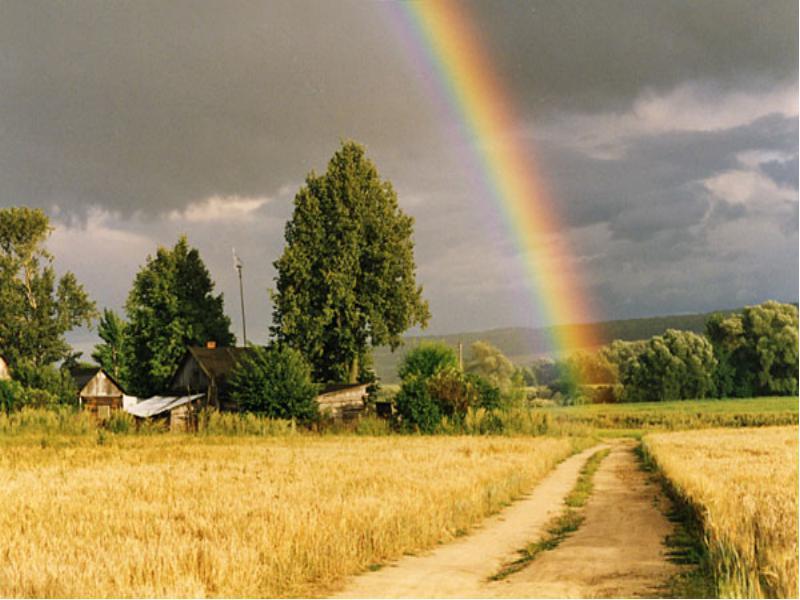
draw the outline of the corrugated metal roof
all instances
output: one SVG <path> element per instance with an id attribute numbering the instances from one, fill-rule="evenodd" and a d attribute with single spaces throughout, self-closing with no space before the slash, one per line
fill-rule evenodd
<path id="1" fill-rule="evenodd" d="M 186 404 L 203 396 L 203 393 L 191 396 L 155 396 L 124 408 L 125 411 L 135 416 L 143 418 L 155 416 Z"/>

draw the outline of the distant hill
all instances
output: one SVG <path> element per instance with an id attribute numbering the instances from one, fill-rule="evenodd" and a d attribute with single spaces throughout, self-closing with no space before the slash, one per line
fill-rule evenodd
<path id="1" fill-rule="evenodd" d="M 410 336 L 405 338 L 405 344 L 392 353 L 387 347 L 376 348 L 374 352 L 375 371 L 384 383 L 394 383 L 398 382 L 397 369 L 401 356 L 422 341 L 442 341 L 455 347 L 460 343 L 464 345 L 465 360 L 469 359 L 469 346 L 477 340 L 485 340 L 498 347 L 513 361 L 518 364 L 526 364 L 537 358 L 551 354 L 547 341 L 551 333 L 560 334 L 551 330 L 568 328 L 572 329 L 593 328 L 596 332 L 596 336 L 602 345 L 617 339 L 628 341 L 646 339 L 662 333 L 668 329 L 677 329 L 703 333 L 707 318 L 711 313 L 676 315 L 609 321 L 586 325 L 558 326 L 554 328 L 534 328 L 514 327 L 436 336 Z M 728 313 L 736 311 L 725 310 L 720 312 Z"/>

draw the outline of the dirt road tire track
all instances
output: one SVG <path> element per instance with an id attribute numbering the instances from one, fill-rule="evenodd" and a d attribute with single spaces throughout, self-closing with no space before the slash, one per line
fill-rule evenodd
<path id="1" fill-rule="evenodd" d="M 594 447 L 566 459 L 541 481 L 529 495 L 488 519 L 470 535 L 439 547 L 424 555 L 408 556 L 375 572 L 369 572 L 351 579 L 336 597 L 347 598 L 377 597 L 381 598 L 426 597 L 478 597 L 486 595 L 487 579 L 504 564 L 515 557 L 517 551 L 537 536 L 545 522 L 562 510 L 563 499 L 572 488 L 584 463 L 598 448 Z"/>
<path id="2" fill-rule="evenodd" d="M 664 539 L 673 529 L 663 513 L 667 502 L 660 490 L 638 466 L 632 442 L 615 442 L 594 478 L 594 491 L 585 508 L 585 520 L 581 528 L 555 549 L 539 556 L 523 570 L 500 581 L 488 580 L 502 566 L 517 556 L 517 550 L 540 537 L 544 523 L 563 510 L 563 500 L 572 488 L 584 463 L 600 447 L 594 447 L 564 461 L 526 497 L 485 522 L 472 534 L 420 556 L 408 556 L 379 570 L 351 578 L 337 597 L 351 598 L 456 597 L 562 597 L 582 598 L 656 596 L 663 594 L 665 582 L 680 569 L 667 560 Z"/>

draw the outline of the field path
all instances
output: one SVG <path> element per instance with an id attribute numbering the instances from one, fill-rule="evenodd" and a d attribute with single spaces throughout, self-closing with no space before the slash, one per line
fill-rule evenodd
<path id="1" fill-rule="evenodd" d="M 377 571 L 363 574 L 352 579 L 337 597 L 350 598 L 375 597 L 473 597 L 487 595 L 486 580 L 507 561 L 514 558 L 516 551 L 538 536 L 540 529 L 549 518 L 561 511 L 563 500 L 573 486 L 584 463 L 598 449 L 594 447 L 566 459 L 541 481 L 530 494 L 499 513 L 487 519 L 470 535 L 439 547 L 424 555 L 408 556 Z"/>
<path id="2" fill-rule="evenodd" d="M 594 491 L 585 508 L 586 519 L 580 529 L 554 550 L 541 554 L 526 568 L 500 581 L 492 582 L 488 580 L 502 565 L 517 557 L 516 551 L 539 538 L 543 525 L 563 509 L 563 499 L 569 493 L 586 459 L 599 448 L 587 450 L 564 461 L 527 496 L 499 514 L 486 520 L 480 528 L 470 535 L 420 556 L 408 556 L 380 570 L 353 578 L 338 597 L 568 597 L 579 598 L 654 596 L 679 567 L 667 561 L 663 539 L 673 528 L 662 512 L 665 501 L 659 489 L 638 467 L 632 442 L 616 442 L 594 477 Z"/>

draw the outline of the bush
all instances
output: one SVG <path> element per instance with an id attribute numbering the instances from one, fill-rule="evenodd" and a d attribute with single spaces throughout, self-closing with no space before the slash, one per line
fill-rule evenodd
<path id="1" fill-rule="evenodd" d="M 479 400 L 478 391 L 461 371 L 451 366 L 437 371 L 427 382 L 428 392 L 433 401 L 437 403 L 441 413 L 449 417 L 462 417 L 470 407 L 477 406 Z"/>
<path id="2" fill-rule="evenodd" d="M 22 388 L 19 383 L 7 380 L 0 380 L 0 411 L 8 413 L 15 409 L 16 405 L 21 403 Z"/>
<path id="3" fill-rule="evenodd" d="M 431 396 L 428 389 L 427 380 L 419 376 L 409 376 L 403 383 L 396 397 L 396 408 L 404 426 L 409 429 L 416 428 L 423 432 L 433 433 L 442 417 L 441 411 L 438 404 Z"/>
<path id="4" fill-rule="evenodd" d="M 14 379 L 19 383 L 22 389 L 18 393 L 15 403 L 17 407 L 22 406 L 39 407 L 37 408 L 51 407 L 58 404 L 76 404 L 78 391 L 70 374 L 65 369 L 58 369 L 50 365 L 38 366 L 28 362 L 20 362 L 14 367 L 13 372 Z"/>
<path id="5" fill-rule="evenodd" d="M 284 346 L 275 345 L 268 348 L 252 347 L 252 353 L 244 357 L 234 369 L 230 377 L 231 396 L 239 405 L 241 409 L 272 418 L 285 419 L 296 419 L 302 422 L 314 421 L 318 416 L 316 397 L 318 392 L 317 387 L 311 380 L 311 369 L 309 364 L 297 350 Z"/>
<path id="6" fill-rule="evenodd" d="M 412 377 L 419 377 L 425 379 L 432 377 L 438 371 L 445 368 L 458 368 L 458 362 L 456 354 L 453 348 L 443 342 L 422 342 L 416 347 L 408 351 L 403 358 L 397 372 L 403 381 Z"/>

